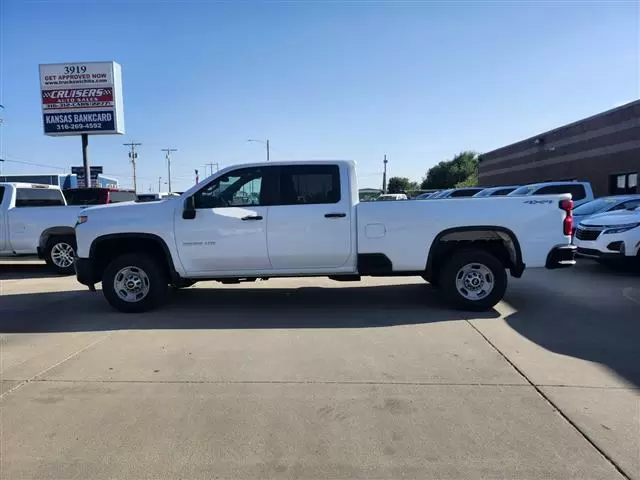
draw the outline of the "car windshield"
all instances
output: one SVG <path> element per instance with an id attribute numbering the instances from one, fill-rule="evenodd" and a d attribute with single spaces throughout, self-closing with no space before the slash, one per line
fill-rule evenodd
<path id="1" fill-rule="evenodd" d="M 590 215 L 604 211 L 611 207 L 620 202 L 620 199 L 612 198 L 601 198 L 586 203 L 575 208 L 573 212 L 575 216 L 576 215 L 582 216 L 583 215 Z"/>
<path id="2" fill-rule="evenodd" d="M 537 187 L 533 186 L 522 186 L 509 193 L 508 196 L 518 196 L 529 195 L 536 190 Z"/>

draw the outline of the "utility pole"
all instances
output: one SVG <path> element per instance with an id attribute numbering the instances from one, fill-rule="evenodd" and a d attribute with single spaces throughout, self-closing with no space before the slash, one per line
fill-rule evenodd
<path id="1" fill-rule="evenodd" d="M 161 191 L 161 183 L 162 177 L 159 176 L 158 179 L 158 193 L 162 192 Z"/>
<path id="2" fill-rule="evenodd" d="M 209 164 L 205 164 L 205 178 L 207 175 L 207 166 L 209 166 L 211 171 L 210 175 L 214 174 L 213 173 L 213 168 L 214 164 L 216 167 L 216 171 L 219 171 L 219 164 L 217 163 L 207 163 Z"/>
<path id="3" fill-rule="evenodd" d="M 199 173 L 197 169 L 195 169 L 195 184 L 197 185 L 199 182 Z"/>
<path id="4" fill-rule="evenodd" d="M 137 185 L 136 168 L 137 152 L 135 151 L 136 147 L 142 145 L 141 143 L 136 143 L 132 142 L 130 143 L 126 143 L 122 145 L 130 147 L 129 157 L 132 164 L 133 172 L 133 181 L 134 191 L 137 192 Z M 86 173 L 85 171 L 85 175 L 89 175 Z"/>
<path id="5" fill-rule="evenodd" d="M 170 193 L 172 192 L 171 185 L 171 153 L 177 151 L 177 149 L 174 149 L 169 148 L 165 149 L 160 150 L 166 152 L 167 167 L 168 175 L 168 192 Z"/>
<path id="6" fill-rule="evenodd" d="M 270 150 L 269 141 L 267 138 L 266 143 L 266 148 L 267 162 L 271 161 L 270 160 Z"/>
<path id="7" fill-rule="evenodd" d="M 388 159 L 387 161 L 387 156 L 385 153 L 383 162 L 384 166 L 383 177 L 383 181 L 382 186 L 383 194 L 387 194 L 387 167 Z"/>

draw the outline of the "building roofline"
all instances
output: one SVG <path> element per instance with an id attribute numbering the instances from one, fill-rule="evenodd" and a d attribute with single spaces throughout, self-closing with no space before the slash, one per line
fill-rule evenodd
<path id="1" fill-rule="evenodd" d="M 556 132 L 582 123 L 591 120 L 608 115 L 614 112 L 636 106 L 640 106 L 640 99 L 630 102 L 610 109 L 572 122 L 523 139 L 508 144 L 492 150 L 480 154 L 480 157 L 491 155 L 499 151 L 512 146 L 530 141 L 535 141 L 538 137 L 543 137 Z"/>

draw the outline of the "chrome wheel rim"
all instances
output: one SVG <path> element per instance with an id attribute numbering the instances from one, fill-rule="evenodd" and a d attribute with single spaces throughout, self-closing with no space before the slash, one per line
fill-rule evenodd
<path id="1" fill-rule="evenodd" d="M 61 242 L 54 245 L 51 250 L 51 260 L 57 267 L 62 268 L 67 268 L 73 265 L 74 261 L 74 250 L 72 246 L 67 243 Z"/>
<path id="2" fill-rule="evenodd" d="M 128 266 L 119 270 L 114 277 L 113 286 L 118 297 L 122 300 L 129 303 L 139 302 L 147 296 L 150 290 L 150 281 L 148 276 L 143 270 L 138 267 L 132 266 Z"/>
<path id="3" fill-rule="evenodd" d="M 480 300 L 487 297 L 492 291 L 495 285 L 495 278 L 491 270 L 485 265 L 478 263 L 470 263 L 459 269 L 456 275 L 456 289 L 461 296 L 469 300 L 474 301 Z"/>

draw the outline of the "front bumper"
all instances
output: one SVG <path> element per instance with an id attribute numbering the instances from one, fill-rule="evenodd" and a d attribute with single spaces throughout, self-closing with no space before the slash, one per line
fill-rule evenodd
<path id="1" fill-rule="evenodd" d="M 549 269 L 565 268 L 570 267 L 576 264 L 575 257 L 577 247 L 574 245 L 560 245 L 553 248 L 548 254 L 545 267 Z"/>
<path id="2" fill-rule="evenodd" d="M 76 275 L 78 282 L 85 285 L 89 287 L 90 290 L 95 290 L 95 285 L 100 280 L 95 278 L 95 271 L 92 259 L 75 257 L 75 261 L 74 263 Z"/>

